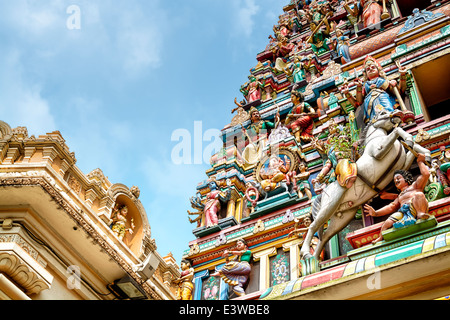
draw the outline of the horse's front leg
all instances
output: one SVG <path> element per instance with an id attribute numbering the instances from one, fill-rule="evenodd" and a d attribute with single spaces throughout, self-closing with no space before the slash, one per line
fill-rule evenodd
<path id="1" fill-rule="evenodd" d="M 424 154 L 425 156 L 426 161 L 431 162 L 431 154 L 429 150 L 414 142 L 413 140 L 413 136 L 405 131 L 401 128 L 397 128 L 396 130 L 398 134 L 406 143 L 408 145 L 415 151 L 413 152 Z"/>
<path id="2" fill-rule="evenodd" d="M 382 159 L 391 149 L 398 138 L 399 136 L 397 129 L 396 127 L 390 134 L 383 138 L 377 141 L 377 145 L 373 148 L 371 150 L 371 156 L 378 160 Z"/>

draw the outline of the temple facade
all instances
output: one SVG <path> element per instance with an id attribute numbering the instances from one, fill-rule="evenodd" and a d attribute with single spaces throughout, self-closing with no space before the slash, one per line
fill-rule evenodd
<path id="1" fill-rule="evenodd" d="M 192 271 L 187 298 L 196 300 L 347 299 L 440 299 L 450 295 L 449 267 L 450 263 L 450 214 L 449 163 L 450 159 L 449 70 L 450 2 L 437 0 L 415 1 L 397 0 L 375 1 L 292 1 L 279 10 L 281 14 L 267 47 L 256 55 L 256 65 L 249 70 L 248 81 L 240 86 L 242 96 L 235 99 L 230 123 L 222 129 L 223 149 L 213 156 L 205 178 L 197 186 L 188 211 L 194 237 L 183 254 Z M 408 177 L 397 169 L 410 172 Z"/>
<path id="2" fill-rule="evenodd" d="M 29 135 L 26 127 L 11 128 L 7 123 L 0 121 L 0 300 L 102 300 L 125 299 L 176 300 L 177 288 L 172 281 L 180 276 L 180 271 L 172 255 L 162 256 L 158 253 L 156 242 L 151 236 L 151 231 L 146 212 L 139 199 L 140 191 L 136 186 L 129 188 L 123 184 L 110 182 L 99 168 L 85 175 L 76 165 L 75 153 L 69 150 L 60 132 L 56 131 L 40 136 Z"/>

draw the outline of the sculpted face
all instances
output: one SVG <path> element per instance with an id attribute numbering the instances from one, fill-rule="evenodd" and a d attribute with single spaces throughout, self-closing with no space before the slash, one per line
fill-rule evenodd
<path id="1" fill-rule="evenodd" d="M 394 182 L 397 189 L 401 190 L 405 187 L 409 186 L 409 185 L 401 174 L 396 174 L 394 177 Z"/>
<path id="2" fill-rule="evenodd" d="M 379 70 L 376 64 L 373 62 L 369 60 L 365 65 L 365 69 L 368 79 L 371 80 L 377 77 L 379 77 Z"/>
<path id="3" fill-rule="evenodd" d="M 260 115 L 258 111 L 253 111 L 255 112 L 252 112 L 251 116 L 251 120 L 252 122 L 256 122 L 260 121 Z"/>

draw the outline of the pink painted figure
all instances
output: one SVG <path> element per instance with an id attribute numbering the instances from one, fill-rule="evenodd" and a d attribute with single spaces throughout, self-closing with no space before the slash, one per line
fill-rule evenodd
<path id="1" fill-rule="evenodd" d="M 361 19 L 364 25 L 364 28 L 380 22 L 383 9 L 378 2 L 378 0 L 361 0 L 351 8 L 347 5 L 355 3 L 352 1 L 346 1 L 347 8 L 353 16 L 361 15 Z"/>
<path id="2" fill-rule="evenodd" d="M 265 87 L 264 86 L 264 83 L 262 83 L 255 77 L 251 75 L 252 76 L 249 76 L 250 83 L 248 84 L 246 88 L 241 88 L 241 92 L 245 95 L 248 102 L 249 103 L 253 102 L 261 99 L 261 88 Z"/>
<path id="3" fill-rule="evenodd" d="M 216 181 L 212 180 L 208 185 L 211 191 L 206 196 L 207 199 L 204 210 L 206 223 L 205 222 L 206 227 L 210 227 L 218 224 L 218 215 L 220 211 L 221 207 L 221 202 L 227 202 L 230 198 L 231 194 L 229 188 L 224 194 L 219 188 Z"/>

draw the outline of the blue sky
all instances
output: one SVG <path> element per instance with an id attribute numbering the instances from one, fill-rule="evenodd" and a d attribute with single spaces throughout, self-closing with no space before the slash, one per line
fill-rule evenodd
<path id="1" fill-rule="evenodd" d="M 141 191 L 140 199 L 146 210 L 159 253 L 164 256 L 171 251 L 179 264 L 183 250 L 188 249 L 188 242 L 195 239 L 185 210 L 190 209 L 189 197 L 195 195 L 197 183 L 205 179 L 209 164 L 175 164 L 170 154 L 178 142 L 170 140 L 174 131 L 182 129 L 194 134 L 194 121 L 201 121 L 203 132 L 212 129 L 220 130 L 231 121 L 235 97 L 241 100 L 240 86 L 246 82 L 250 69 L 256 65 L 256 55 L 266 47 L 272 29 L 288 0 L 170 0 L 0 0 L 0 119 L 14 127 L 26 126 L 30 135 L 38 135 L 57 130 L 61 132 L 71 150 L 75 152 L 78 166 L 85 174 L 99 167 L 112 183 L 122 183 L 130 187 L 137 184 Z M 76 5 L 80 10 L 80 29 L 68 29 L 67 20 L 72 16 L 66 12 L 69 5 Z M 210 142 L 203 142 L 204 149 Z"/>

